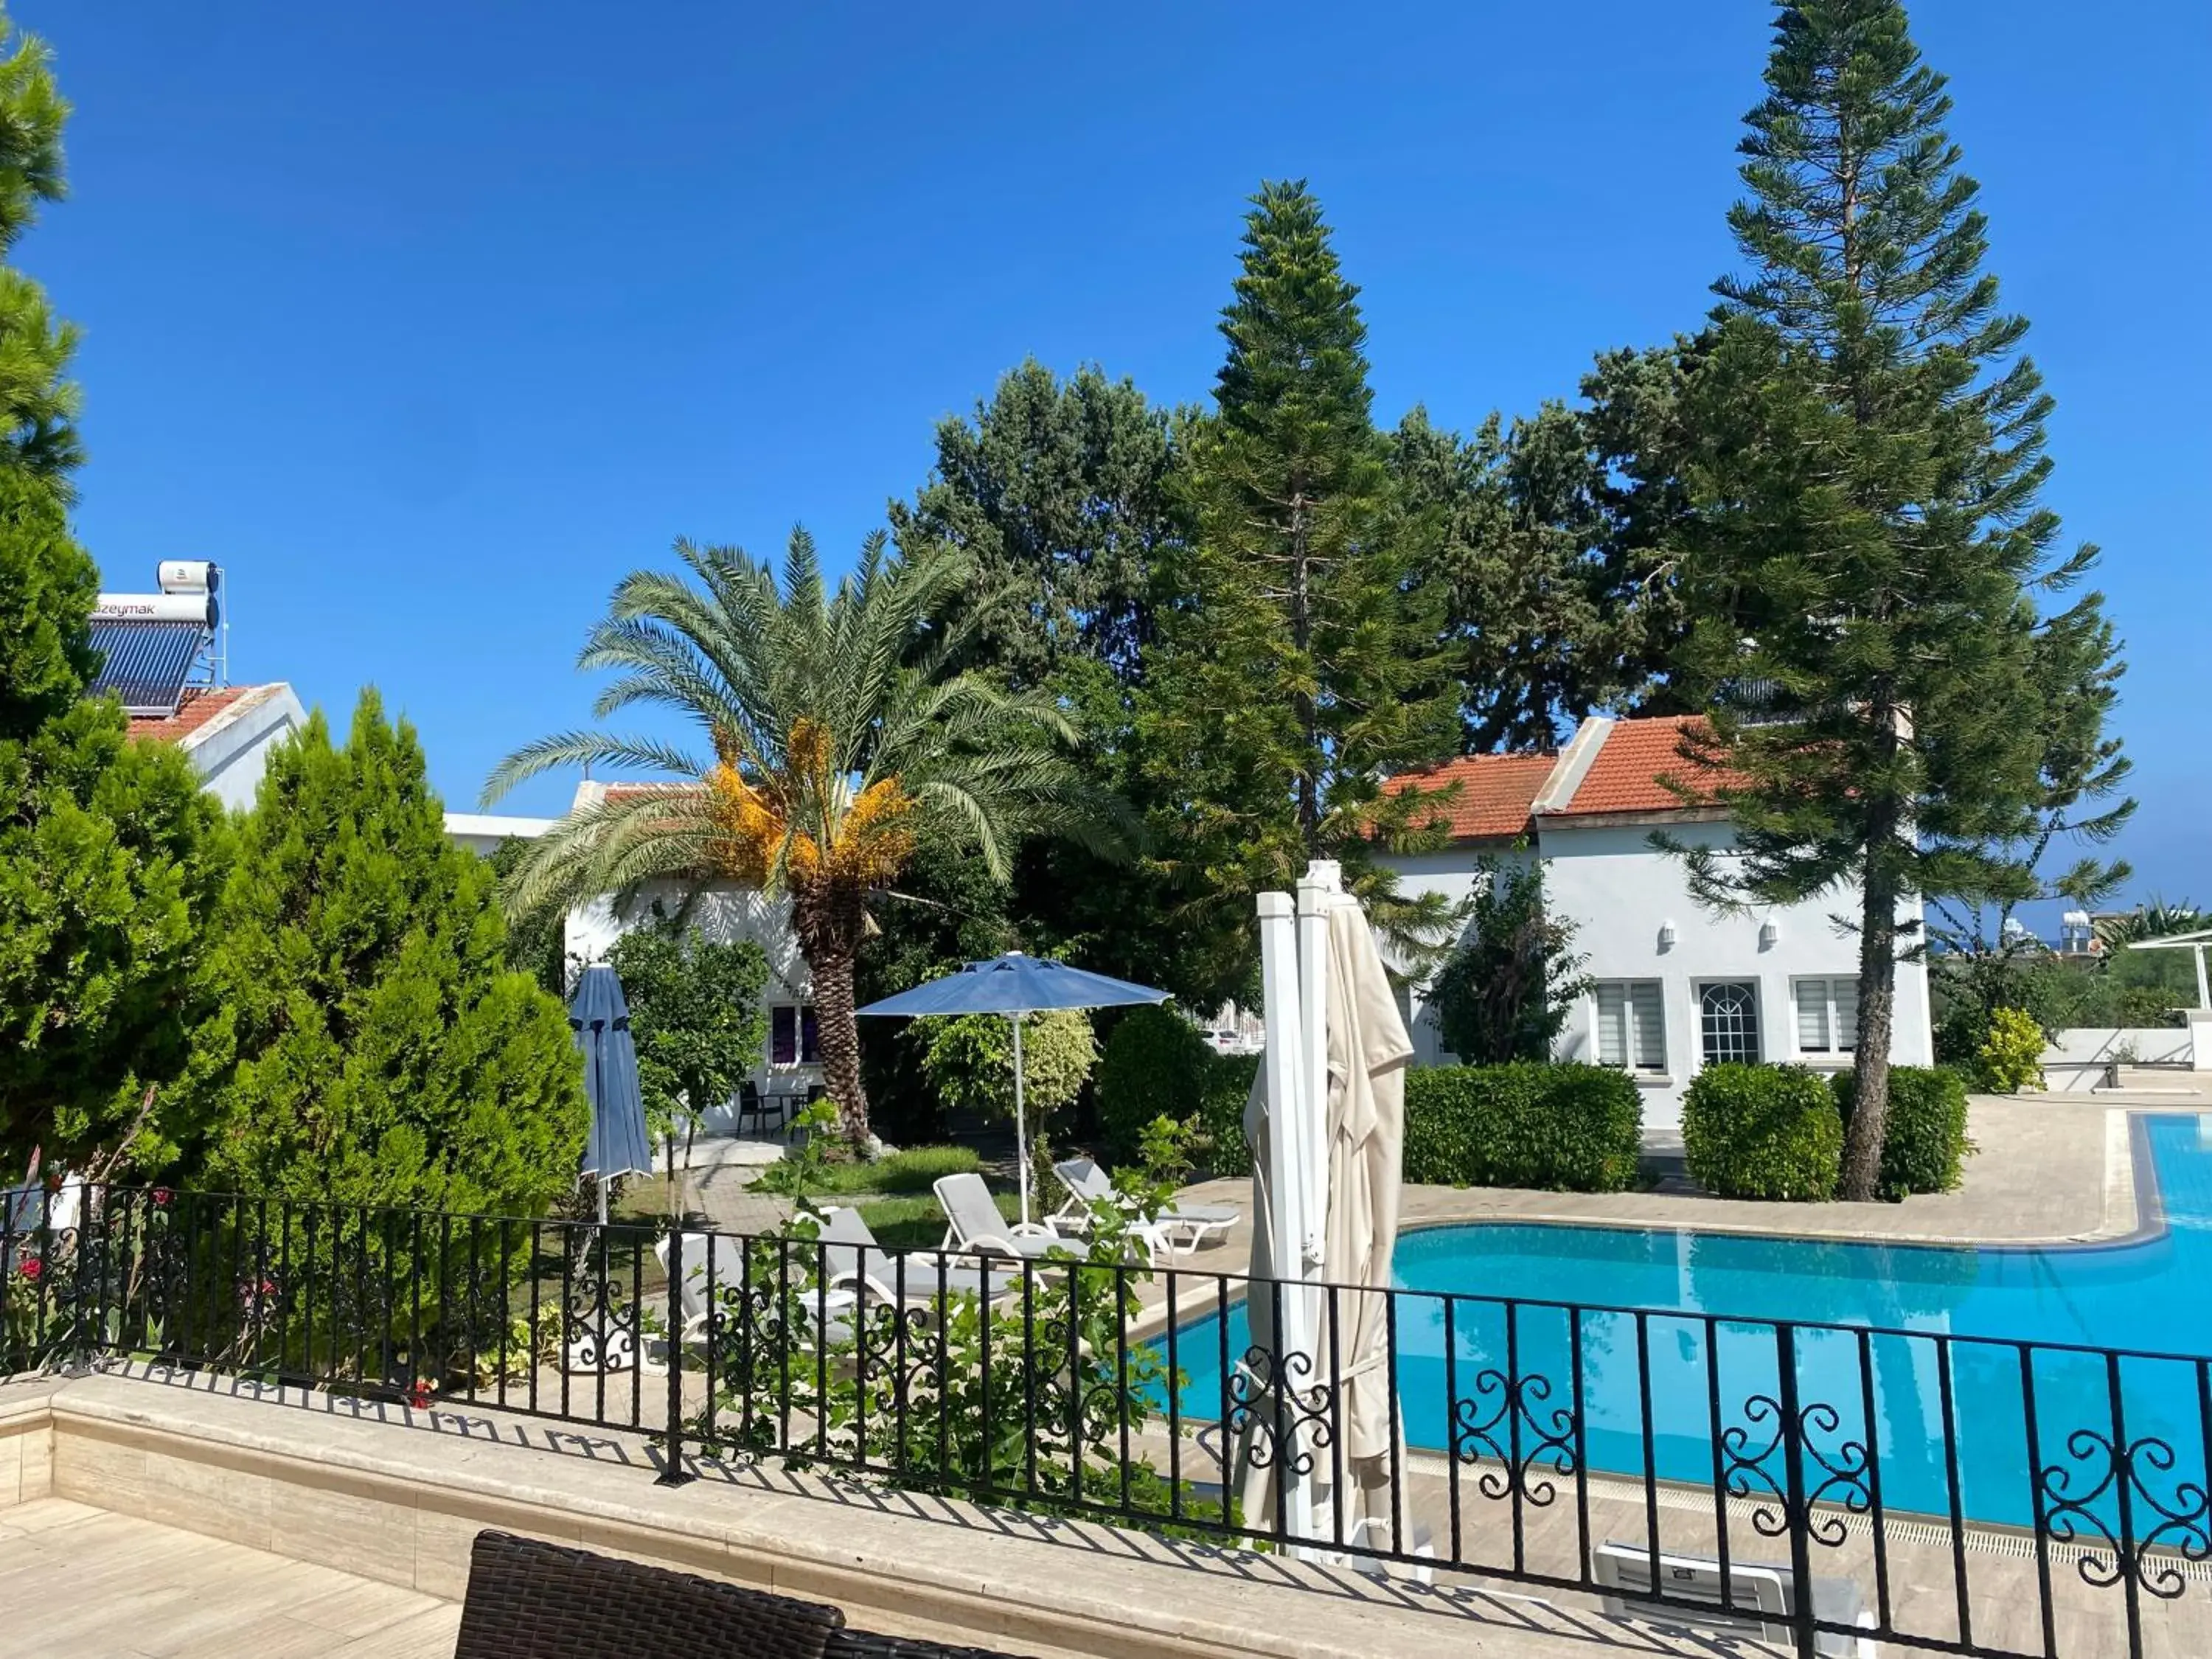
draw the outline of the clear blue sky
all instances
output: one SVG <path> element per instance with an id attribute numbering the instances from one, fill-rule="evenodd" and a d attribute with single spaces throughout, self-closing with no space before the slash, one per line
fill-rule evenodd
<path id="1" fill-rule="evenodd" d="M 1758 94 L 1766 14 L 1752 3 L 1589 0 L 1581 4 L 965 6 L 483 3 L 16 0 L 16 19 L 50 39 L 76 113 L 68 141 L 73 196 L 22 244 L 21 259 L 85 331 L 82 534 L 113 586 L 143 587 L 159 556 L 216 557 L 233 584 L 234 678 L 288 680 L 342 720 L 366 681 L 416 722 L 448 800 L 465 807 L 507 748 L 586 714 L 573 653 L 614 580 L 683 534 L 772 550 L 800 520 L 840 559 L 927 471 L 933 422 L 971 403 L 1026 353 L 1062 370 L 1091 359 L 1166 401 L 1207 393 L 1245 197 L 1264 176 L 1310 176 L 1364 295 L 1380 416 L 1422 403 L 1454 426 L 1571 392 L 1592 352 L 1694 326 L 1733 254 L 1724 228 L 1740 117 Z M 2212 471 L 2204 296 L 2212 177 L 2212 10 L 2192 0 L 1923 0 L 1917 35 L 1958 100 L 1954 125 L 1992 221 L 1993 261 L 2057 399 L 2051 496 L 2074 536 L 2095 539 L 2132 664 L 2122 716 L 2144 805 L 2125 845 L 2148 890 L 2212 901 L 2205 676 L 2212 618 L 2201 495 Z M 512 810 L 556 810 L 566 783 L 514 797 Z"/>

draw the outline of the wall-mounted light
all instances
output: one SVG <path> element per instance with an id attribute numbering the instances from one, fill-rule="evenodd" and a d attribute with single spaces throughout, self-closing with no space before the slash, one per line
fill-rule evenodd
<path id="1" fill-rule="evenodd" d="M 1759 935 L 1759 945 L 1761 951 L 1771 950 L 1778 942 L 1780 935 L 1778 923 L 1771 919 L 1762 924 Z"/>
<path id="2" fill-rule="evenodd" d="M 1671 951 L 1677 943 L 1678 934 L 1675 922 L 1671 918 L 1662 921 L 1657 933 L 1657 947 L 1662 953 Z"/>

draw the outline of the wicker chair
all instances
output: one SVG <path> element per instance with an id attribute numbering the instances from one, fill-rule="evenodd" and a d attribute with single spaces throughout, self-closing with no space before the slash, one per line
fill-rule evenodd
<path id="1" fill-rule="evenodd" d="M 1015 1659 L 1012 1656 L 846 1630 L 841 1609 L 486 1529 L 476 1538 L 455 1659 Z"/>

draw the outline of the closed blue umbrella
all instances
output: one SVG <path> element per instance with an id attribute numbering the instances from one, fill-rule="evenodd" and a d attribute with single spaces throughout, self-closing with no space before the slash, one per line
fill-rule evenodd
<path id="1" fill-rule="evenodd" d="M 581 1172 L 596 1179 L 599 1221 L 606 1219 L 606 1183 L 610 1179 L 630 1173 L 650 1173 L 650 1150 L 629 1013 L 618 978 L 611 966 L 598 963 L 584 969 L 569 1006 L 568 1018 L 585 1064 L 585 1084 L 592 1116 Z"/>
<path id="2" fill-rule="evenodd" d="M 909 1018 L 994 1012 L 1008 1016 L 1012 1026 L 1014 1085 L 1022 1220 L 1029 1221 L 1029 1176 L 1024 1104 L 1022 1017 L 1043 1011 L 1161 1003 L 1170 993 L 1015 951 L 985 961 L 969 963 L 952 973 L 857 1010 L 859 1015 Z"/>

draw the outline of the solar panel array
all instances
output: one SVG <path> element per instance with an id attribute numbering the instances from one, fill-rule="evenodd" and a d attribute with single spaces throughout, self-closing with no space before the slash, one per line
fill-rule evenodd
<path id="1" fill-rule="evenodd" d="M 210 637 L 209 630 L 198 623 L 168 621 L 108 621 L 94 624 L 90 643 L 106 657 L 88 690 L 88 695 L 117 694 L 130 714 L 166 717 L 176 714 L 183 691 Z"/>

